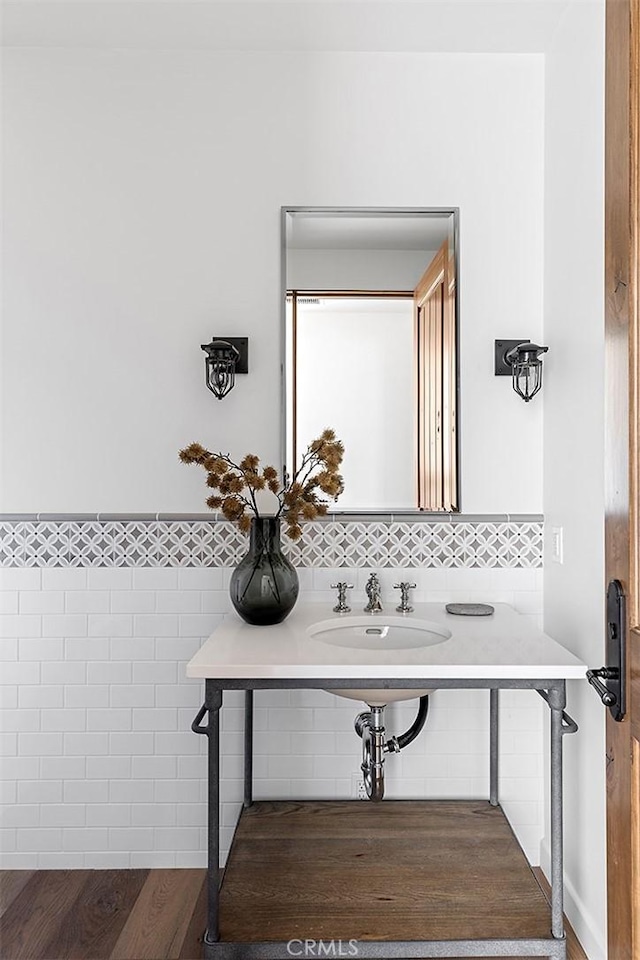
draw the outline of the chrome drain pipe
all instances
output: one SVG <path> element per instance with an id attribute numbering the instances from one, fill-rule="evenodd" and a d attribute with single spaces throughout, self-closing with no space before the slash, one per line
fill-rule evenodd
<path id="1" fill-rule="evenodd" d="M 378 801 L 384 798 L 384 756 L 386 752 L 397 753 L 415 739 L 423 728 L 427 718 L 429 706 L 429 696 L 421 696 L 418 712 L 414 721 L 407 731 L 397 737 L 393 737 L 385 742 L 384 706 L 374 706 L 357 716 L 354 723 L 356 733 L 362 738 L 362 761 L 361 768 L 367 796 L 371 800 Z"/>
<path id="2" fill-rule="evenodd" d="M 379 801 L 383 799 L 384 791 L 384 751 L 385 747 L 384 706 L 371 707 L 369 711 L 360 714 L 355 721 L 355 729 L 362 739 L 362 761 L 361 768 L 367 796 L 370 800 Z"/>

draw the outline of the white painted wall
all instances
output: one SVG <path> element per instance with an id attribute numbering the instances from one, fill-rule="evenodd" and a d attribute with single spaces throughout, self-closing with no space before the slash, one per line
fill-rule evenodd
<path id="1" fill-rule="evenodd" d="M 544 409 L 544 499 L 546 530 L 545 601 L 545 630 L 591 666 L 601 666 L 604 648 L 604 568 L 603 547 L 604 479 L 603 388 L 604 343 L 603 308 L 603 163 L 604 3 L 591 1 L 569 5 L 546 61 L 545 274 L 545 342 L 550 348 L 545 364 Z M 583 681 L 568 684 L 569 710 L 581 726 L 577 736 L 566 737 L 565 805 L 566 911 L 591 960 L 606 957 L 605 834 L 605 711 L 591 689 Z M 564 528 L 564 565 L 550 563 L 550 529 L 557 526 Z"/>
<path id="2" fill-rule="evenodd" d="M 501 337 L 542 336 L 543 58 L 539 54 L 245 53 L 197 50 L 74 50 L 7 49 L 4 66 L 4 215 L 5 260 L 2 511 L 197 511 L 203 509 L 202 477 L 178 464 L 176 450 L 193 439 L 241 455 L 249 450 L 277 462 L 280 450 L 280 205 L 460 206 L 462 510 L 472 513 L 539 513 L 542 507 L 542 402 L 519 402 L 506 379 L 493 377 L 493 340 Z M 222 403 L 204 388 L 201 346 L 213 334 L 250 336 L 250 373 Z"/>

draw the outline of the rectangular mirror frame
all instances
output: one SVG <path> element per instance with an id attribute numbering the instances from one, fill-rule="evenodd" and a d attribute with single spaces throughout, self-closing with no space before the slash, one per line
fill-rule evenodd
<path id="1" fill-rule="evenodd" d="M 284 473 L 287 469 L 286 459 L 287 441 L 287 413 L 286 392 L 288 388 L 285 357 L 286 339 L 287 250 L 286 235 L 287 215 L 292 214 L 324 214 L 346 217 L 360 215 L 375 217 L 394 214 L 433 217 L 453 216 L 454 257 L 455 269 L 455 346 L 456 380 L 455 390 L 456 402 L 456 440 L 455 444 L 456 460 L 456 483 L 457 510 L 430 511 L 423 509 L 398 509 L 390 512 L 375 510 L 340 510 L 339 506 L 329 510 L 328 518 L 370 519 L 374 517 L 388 518 L 393 517 L 413 518 L 440 517 L 459 514 L 461 510 L 461 445 L 460 416 L 461 407 L 460 390 L 460 290 L 459 207 L 351 207 L 281 206 L 281 263 L 280 306 L 281 314 L 280 337 L 281 379 L 281 460 Z"/>

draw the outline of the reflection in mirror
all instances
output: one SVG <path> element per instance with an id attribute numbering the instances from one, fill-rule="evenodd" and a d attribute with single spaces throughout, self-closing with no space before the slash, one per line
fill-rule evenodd
<path id="1" fill-rule="evenodd" d="M 285 291 L 285 463 L 290 472 L 311 439 L 330 425 L 345 445 L 343 471 L 346 486 L 337 506 L 340 511 L 458 511 L 457 348 L 457 211 L 453 209 L 285 208 L 283 212 Z"/>

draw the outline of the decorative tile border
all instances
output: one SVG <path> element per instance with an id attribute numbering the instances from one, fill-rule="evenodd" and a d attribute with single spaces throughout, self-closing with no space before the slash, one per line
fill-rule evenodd
<path id="1" fill-rule="evenodd" d="M 334 519 L 306 524 L 301 540 L 294 544 L 283 538 L 285 552 L 296 566 L 305 567 L 542 567 L 543 525 L 540 516 L 469 518 L 459 515 L 455 519 L 359 520 Z M 90 519 L 58 516 L 54 519 L 4 519 L 0 521 L 0 566 L 23 567 L 112 567 L 235 566 L 247 551 L 247 538 L 227 521 L 201 518 L 163 519 L 150 518 Z"/>

